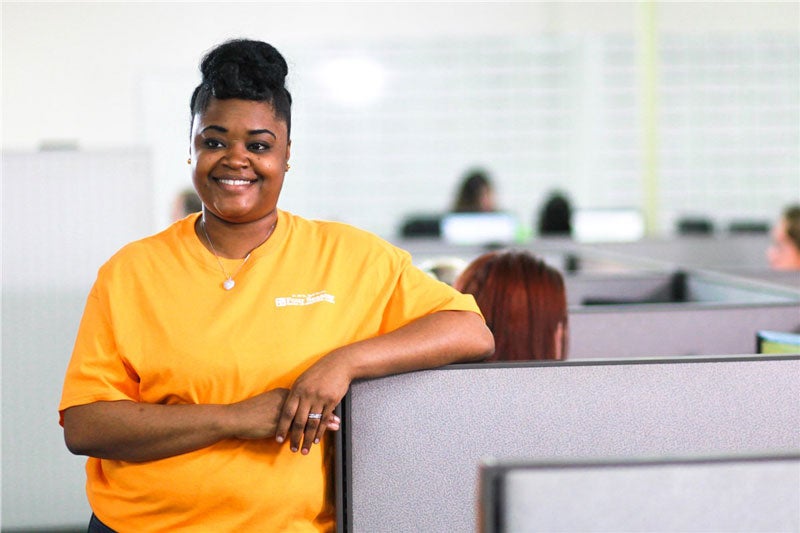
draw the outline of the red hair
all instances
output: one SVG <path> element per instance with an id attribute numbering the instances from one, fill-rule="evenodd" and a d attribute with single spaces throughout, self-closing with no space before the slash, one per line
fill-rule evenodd
<path id="1" fill-rule="evenodd" d="M 560 272 L 529 253 L 522 251 L 504 250 L 483 254 L 470 263 L 454 283 L 456 290 L 473 295 L 495 338 L 495 352 L 487 361 L 504 361 L 558 358 L 559 350 L 562 358 L 566 357 L 568 316 L 564 281 Z M 560 346 L 556 347 L 556 332 L 560 324 L 563 329 Z"/>

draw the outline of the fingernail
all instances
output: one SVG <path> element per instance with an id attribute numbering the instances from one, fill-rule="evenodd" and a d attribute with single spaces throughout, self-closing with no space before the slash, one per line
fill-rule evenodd
<path id="1" fill-rule="evenodd" d="M 310 452 L 309 451 L 307 448 L 303 448 L 302 452 L 300 452 L 304 455 L 306 455 Z"/>
<path id="2" fill-rule="evenodd" d="M 276 441 L 279 443 L 283 443 L 284 441 L 284 437 L 282 436 L 276 436 Z"/>
<path id="3" fill-rule="evenodd" d="M 341 422 L 341 419 L 337 416 L 334 415 L 334 421 L 338 423 Z"/>
<path id="4" fill-rule="evenodd" d="M 291 447 L 291 451 L 293 452 L 297 452 L 298 450 L 298 448 L 296 447 Z"/>
<path id="5" fill-rule="evenodd" d="M 314 443 L 315 444 L 319 444 L 320 440 L 319 438 L 315 438 Z"/>

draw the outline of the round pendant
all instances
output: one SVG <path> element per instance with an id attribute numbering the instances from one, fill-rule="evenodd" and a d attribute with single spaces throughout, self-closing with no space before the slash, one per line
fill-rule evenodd
<path id="1" fill-rule="evenodd" d="M 230 290 L 235 287 L 235 282 L 234 280 L 229 278 L 224 281 L 222 285 L 223 285 L 224 289 L 229 291 Z"/>

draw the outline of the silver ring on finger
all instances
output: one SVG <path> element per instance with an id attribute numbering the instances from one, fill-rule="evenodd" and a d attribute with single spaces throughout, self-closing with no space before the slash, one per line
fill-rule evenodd
<path id="1" fill-rule="evenodd" d="M 322 418 L 322 413 L 309 413 L 307 417 L 308 419 L 319 420 Z"/>

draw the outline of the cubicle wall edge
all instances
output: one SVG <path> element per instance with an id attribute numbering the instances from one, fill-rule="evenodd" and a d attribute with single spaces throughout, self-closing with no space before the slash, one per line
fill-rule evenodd
<path id="1" fill-rule="evenodd" d="M 339 431 L 336 431 L 333 440 L 333 472 L 334 500 L 336 519 L 336 533 L 343 533 L 349 530 L 345 527 L 349 522 L 350 505 L 347 497 L 351 490 L 350 482 L 349 469 L 352 459 L 350 452 L 349 439 L 344 437 L 347 431 L 345 420 L 349 419 L 350 413 L 349 392 L 333 412 L 343 421 Z"/>

